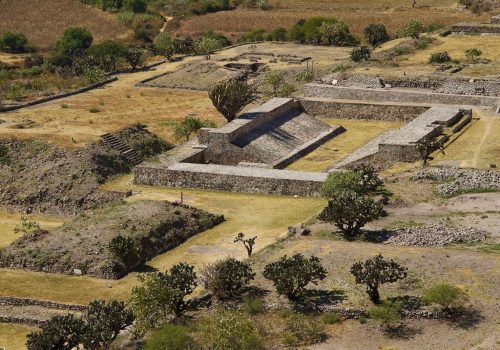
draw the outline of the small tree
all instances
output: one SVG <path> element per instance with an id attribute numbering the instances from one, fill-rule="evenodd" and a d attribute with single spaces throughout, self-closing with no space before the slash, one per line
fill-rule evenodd
<path id="1" fill-rule="evenodd" d="M 181 123 L 175 125 L 175 137 L 178 139 L 185 139 L 186 142 L 189 141 L 191 134 L 198 132 L 202 128 L 213 128 L 217 125 L 212 121 L 208 121 L 202 120 L 198 118 L 194 115 L 187 115 Z"/>
<path id="2" fill-rule="evenodd" d="M 344 22 L 337 20 L 333 21 L 326 21 L 322 23 L 318 29 L 319 33 L 323 36 L 323 41 L 326 41 L 329 45 L 333 45 L 333 44 L 342 42 L 344 38 L 350 35 L 349 30 L 347 26 Z"/>
<path id="3" fill-rule="evenodd" d="M 122 44 L 118 42 L 108 40 L 101 43 L 93 44 L 87 51 L 87 53 L 102 70 L 106 72 L 110 72 L 116 70 L 118 62 L 122 61 L 127 57 L 128 49 Z"/>
<path id="4" fill-rule="evenodd" d="M 132 46 L 127 49 L 127 50 L 124 57 L 125 60 L 130 66 L 133 70 L 143 66 L 146 59 L 146 55 L 145 51 L 139 48 Z"/>
<path id="5" fill-rule="evenodd" d="M 132 295 L 129 304 L 136 318 L 137 323 L 137 327 L 141 332 L 152 327 L 156 327 L 166 322 L 176 314 L 177 308 L 183 299 L 184 293 L 180 290 L 172 286 L 169 279 L 161 272 L 141 274 L 138 277 L 141 284 L 132 289 Z"/>
<path id="6" fill-rule="evenodd" d="M 429 58 L 429 63 L 444 63 L 449 62 L 452 60 L 448 53 L 449 52 L 437 52 L 432 54 L 431 54 Z"/>
<path id="7" fill-rule="evenodd" d="M 326 277 L 326 271 L 320 263 L 319 258 L 312 256 L 306 259 L 302 254 L 298 253 L 290 257 L 284 256 L 279 260 L 265 266 L 263 276 L 273 282 L 279 295 L 285 295 L 288 299 L 293 300 L 297 298 L 304 290 L 306 286 L 310 283 L 316 284 Z"/>
<path id="8" fill-rule="evenodd" d="M 108 249 L 113 255 L 116 258 L 124 264 L 127 265 L 135 263 L 138 258 L 139 251 L 137 245 L 132 237 L 126 237 L 119 235 L 113 238 L 108 245 Z"/>
<path id="9" fill-rule="evenodd" d="M 184 301 L 184 297 L 192 293 L 197 285 L 197 276 L 194 270 L 194 266 L 190 265 L 186 263 L 180 263 L 175 265 L 170 269 L 169 273 L 161 276 L 165 278 L 168 284 L 171 288 L 175 288 L 181 292 L 182 296 L 177 303 L 175 311 L 177 315 L 181 314 L 183 310 L 185 305 Z"/>
<path id="10" fill-rule="evenodd" d="M 168 33 L 164 32 L 158 34 L 154 41 L 154 49 L 157 54 L 165 56 L 169 61 L 175 52 L 175 48 L 174 41 Z"/>
<path id="11" fill-rule="evenodd" d="M 361 194 L 365 194 L 366 190 L 363 184 L 363 178 L 361 173 L 353 171 L 340 171 L 330 173 L 325 181 L 322 185 L 320 192 L 322 196 L 328 199 L 335 197 L 338 193 L 346 191 L 352 191 Z"/>
<path id="12" fill-rule="evenodd" d="M 367 293 L 374 304 L 379 304 L 380 302 L 379 285 L 387 283 L 392 283 L 407 277 L 407 269 L 399 265 L 393 260 L 385 260 L 381 254 L 380 254 L 375 257 L 364 262 L 356 262 L 351 268 L 351 273 L 355 278 L 357 284 L 365 284 Z"/>
<path id="13" fill-rule="evenodd" d="M 463 290 L 456 286 L 444 283 L 440 283 L 442 284 L 437 284 L 428 289 L 424 290 L 423 295 L 423 301 L 427 304 L 436 304 L 440 306 L 443 311 L 448 311 L 461 308 L 469 299 L 468 294 Z"/>
<path id="14" fill-rule="evenodd" d="M 267 87 L 264 93 L 268 98 L 277 97 L 289 97 L 292 93 L 296 91 L 296 87 L 294 85 L 287 83 L 284 77 L 283 73 L 276 71 L 269 71 L 264 78 L 264 85 Z"/>
<path id="15" fill-rule="evenodd" d="M 194 45 L 194 50 L 196 54 L 203 55 L 205 56 L 207 60 L 209 60 L 212 53 L 217 50 L 222 49 L 223 45 L 220 40 L 215 39 L 217 38 L 207 37 L 203 37 L 196 41 Z"/>
<path id="16" fill-rule="evenodd" d="M 247 252 L 249 258 L 250 257 L 251 257 L 253 250 L 253 246 L 255 245 L 255 241 L 257 237 L 258 236 L 255 236 L 252 238 L 245 239 L 245 237 L 244 233 L 238 233 L 234 240 L 234 243 L 241 242 L 242 242 Z"/>
<path id="17" fill-rule="evenodd" d="M 124 0 L 123 3 L 122 8 L 126 10 L 131 11 L 135 13 L 141 13 L 145 12 L 147 8 L 147 4 L 145 0 Z"/>
<path id="18" fill-rule="evenodd" d="M 221 300 L 228 299 L 234 299 L 239 295 L 243 287 L 256 277 L 250 266 L 233 258 L 228 258 L 205 266 L 201 272 L 201 280 L 205 288 L 211 292 L 216 298 Z"/>
<path id="19" fill-rule="evenodd" d="M 370 24 L 365 28 L 364 33 L 365 37 L 368 42 L 374 47 L 379 45 L 389 40 L 390 39 L 385 26 L 382 24 Z"/>
<path id="20" fill-rule="evenodd" d="M 93 41 L 93 36 L 87 29 L 83 28 L 69 28 L 64 31 L 62 38 L 57 42 L 57 48 L 58 52 L 70 58 L 81 55 L 90 47 Z"/>
<path id="21" fill-rule="evenodd" d="M 426 165 L 428 161 L 434 159 L 431 155 L 435 150 L 440 150 L 444 155 L 444 145 L 440 142 L 438 141 L 434 138 L 428 137 L 424 137 L 424 138 L 417 142 L 416 147 L 418 151 L 423 162 L 424 167 Z"/>
<path id="22" fill-rule="evenodd" d="M 350 54 L 350 59 L 354 62 L 358 62 L 367 61 L 370 59 L 371 55 L 371 51 L 369 47 L 367 46 L 362 46 L 352 49 L 352 50 Z"/>
<path id="23" fill-rule="evenodd" d="M 83 343 L 86 349 L 108 349 L 113 341 L 118 335 L 120 331 L 124 329 L 132 323 L 134 318 L 132 312 L 126 308 L 125 303 L 114 300 L 107 302 L 103 300 L 94 300 L 89 305 L 89 307 L 85 314 L 85 318 L 87 325 Z"/>
<path id="24" fill-rule="evenodd" d="M 81 343 L 85 330 L 85 322 L 71 314 L 64 316 L 55 316 L 40 325 L 40 331 L 35 331 L 28 334 L 26 345 L 29 350 L 45 350 L 49 349 L 70 350 L 76 347 Z"/>
<path id="25" fill-rule="evenodd" d="M 425 31 L 425 26 L 419 20 L 413 19 L 404 26 L 398 33 L 399 38 L 400 37 L 405 37 L 418 38 L 420 34 L 421 33 Z"/>
<path id="26" fill-rule="evenodd" d="M 0 37 L 0 51 L 3 51 L 11 53 L 19 53 L 26 52 L 27 50 L 28 39 L 23 33 L 5 32 Z"/>
<path id="27" fill-rule="evenodd" d="M 327 207 L 319 214 L 319 219 L 323 221 L 334 223 L 347 239 L 353 239 L 361 233 L 361 229 L 366 223 L 379 218 L 384 215 L 383 204 L 381 200 L 376 200 L 368 196 L 362 195 L 353 191 L 342 191 L 335 194 L 329 201 Z"/>
<path id="28" fill-rule="evenodd" d="M 353 167 L 353 171 L 361 175 L 361 185 L 365 192 L 366 193 L 378 193 L 382 190 L 383 184 L 383 180 L 379 177 L 374 168 L 374 167 L 369 164 L 365 163 L 361 163 Z"/>
<path id="29" fill-rule="evenodd" d="M 472 48 L 465 51 L 465 55 L 468 61 L 474 63 L 475 63 L 479 60 L 477 59 L 482 55 L 482 51 L 476 48 Z"/>
<path id="30" fill-rule="evenodd" d="M 231 79 L 217 84 L 209 91 L 209 96 L 214 106 L 226 119 L 229 122 L 235 119 L 238 113 L 248 104 L 254 101 L 256 97 L 254 86 L 250 85 L 244 82 L 233 79 Z"/>

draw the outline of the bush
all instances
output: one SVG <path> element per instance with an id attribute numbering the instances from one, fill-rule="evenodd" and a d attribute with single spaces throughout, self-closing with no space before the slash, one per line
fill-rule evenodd
<path id="1" fill-rule="evenodd" d="M 281 27 L 279 27 L 271 32 L 269 35 L 268 40 L 277 41 L 286 41 L 287 37 L 287 31 L 285 28 Z"/>
<path id="2" fill-rule="evenodd" d="M 377 46 L 389 40 L 389 36 L 384 25 L 382 24 L 370 24 L 365 28 L 364 33 L 366 40 L 373 46 Z"/>
<path id="3" fill-rule="evenodd" d="M 335 312 L 327 312 L 322 314 L 321 318 L 323 322 L 324 323 L 329 325 L 341 323 L 343 318 L 342 317 L 341 315 Z"/>
<path id="4" fill-rule="evenodd" d="M 251 295 L 244 298 L 243 299 L 243 303 L 242 307 L 245 312 L 251 315 L 255 315 L 264 312 L 265 308 L 263 299 L 259 297 Z"/>
<path id="5" fill-rule="evenodd" d="M 369 47 L 365 46 L 361 46 L 353 49 L 350 54 L 350 59 L 354 62 L 358 62 L 367 61 L 370 59 L 371 55 L 371 51 Z"/>
<path id="6" fill-rule="evenodd" d="M 132 265 L 138 261 L 138 255 L 139 251 L 135 241 L 132 237 L 126 237 L 119 235 L 113 238 L 110 242 L 108 246 L 109 251 L 113 254 L 113 256 L 123 263 L 127 266 Z"/>
<path id="7" fill-rule="evenodd" d="M 276 71 L 268 71 L 264 77 L 264 83 L 265 89 L 264 93 L 267 98 L 278 97 L 289 97 L 292 93 L 296 91 L 296 87 L 294 85 L 287 83 L 284 76 L 282 72 Z"/>
<path id="8" fill-rule="evenodd" d="M 300 73 L 299 73 L 295 76 L 296 80 L 300 82 L 310 82 L 314 80 L 315 79 L 315 75 L 314 74 L 312 71 L 304 71 Z"/>
<path id="9" fill-rule="evenodd" d="M 0 165 L 9 165 L 11 161 L 10 162 L 9 154 L 9 150 L 6 146 L 2 145 L 0 145 Z"/>
<path id="10" fill-rule="evenodd" d="M 259 29 L 241 35 L 238 41 L 241 42 L 251 42 L 264 41 L 266 37 L 265 32 L 264 30 L 260 29 Z"/>
<path id="11" fill-rule="evenodd" d="M 458 287 L 449 284 L 444 283 L 440 284 L 437 284 L 423 292 L 423 301 L 427 304 L 436 304 L 440 306 L 442 310 L 447 311 L 460 308 L 469 300 L 467 293 Z"/>
<path id="12" fill-rule="evenodd" d="M 329 174 L 326 181 L 322 184 L 320 192 L 322 196 L 328 199 L 335 197 L 338 193 L 346 191 L 352 191 L 361 194 L 365 194 L 366 190 L 363 185 L 363 181 L 362 174 L 358 172 L 352 171 L 344 171 L 340 172 L 333 172 Z"/>
<path id="13" fill-rule="evenodd" d="M 380 305 L 374 306 L 368 310 L 368 313 L 373 320 L 380 321 L 386 331 L 390 331 L 396 327 L 400 320 L 401 316 L 401 303 L 397 303 L 385 302 Z"/>
<path id="14" fill-rule="evenodd" d="M 146 11 L 147 7 L 146 1 L 144 0 L 124 0 L 122 8 L 125 10 L 131 11 L 135 13 L 142 13 Z"/>
<path id="15" fill-rule="evenodd" d="M 472 48 L 465 51 L 465 55 L 468 61 L 473 63 L 477 62 L 478 58 L 482 55 L 482 51 L 476 48 Z"/>
<path id="16" fill-rule="evenodd" d="M 323 324 L 322 324 L 315 318 L 307 316 L 303 314 L 293 312 L 285 314 L 284 318 L 285 328 L 285 334 L 284 343 L 288 346 L 297 346 L 314 344 L 322 342 L 326 339 L 326 335 Z"/>
<path id="17" fill-rule="evenodd" d="M 345 46 L 353 45 L 357 43 L 357 40 L 351 35 L 347 26 L 344 22 L 334 18 L 318 17 L 312 17 L 306 20 L 300 20 L 291 28 L 288 34 L 290 40 L 302 43 Z"/>
<path id="18" fill-rule="evenodd" d="M 24 67 L 27 68 L 31 68 L 37 66 L 41 66 L 44 64 L 44 60 L 43 56 L 36 54 L 35 54 L 25 57 L 24 62 Z"/>
<path id="19" fill-rule="evenodd" d="M 91 45 L 93 41 L 93 36 L 87 29 L 83 28 L 69 28 L 64 31 L 62 38 L 57 42 L 57 51 L 61 54 L 70 58 L 82 55 Z"/>
<path id="20" fill-rule="evenodd" d="M 228 258 L 205 266 L 201 272 L 201 279 L 204 287 L 212 293 L 216 298 L 221 300 L 228 299 L 233 299 L 239 296 L 242 290 L 249 282 L 255 278 L 255 273 L 253 273 L 252 268 L 246 263 L 241 262 L 233 258 Z"/>
<path id="21" fill-rule="evenodd" d="M 161 55 L 165 56 L 169 60 L 175 52 L 174 41 L 170 35 L 171 34 L 165 33 L 167 32 L 163 32 L 159 34 L 158 35 L 154 41 L 154 45 L 155 53 Z"/>
<path id="22" fill-rule="evenodd" d="M 3 51 L 11 53 L 22 53 L 28 51 L 27 45 L 28 41 L 27 37 L 22 33 L 16 32 L 4 32 L 0 37 L 0 51 Z"/>
<path id="23" fill-rule="evenodd" d="M 385 260 L 381 254 L 380 254 L 375 257 L 364 262 L 356 262 L 351 268 L 351 273 L 355 278 L 356 284 L 365 284 L 367 293 L 374 304 L 380 304 L 380 295 L 378 289 L 381 284 L 392 283 L 407 277 L 407 269 L 399 265 L 393 260 Z"/>
<path id="24" fill-rule="evenodd" d="M 265 349 L 261 340 L 255 333 L 252 323 L 240 313 L 236 311 L 224 311 L 220 310 L 212 314 L 205 316 L 200 322 L 200 337 L 206 347 L 210 349 L 239 350 L 254 350 Z"/>
<path id="25" fill-rule="evenodd" d="M 231 80 L 224 81 L 217 84 L 209 91 L 209 97 L 217 111 L 223 115 L 228 122 L 234 120 L 239 112 L 247 105 L 255 100 L 256 96 L 255 87 L 244 82 L 234 79 L 229 79 Z"/>
<path id="26" fill-rule="evenodd" d="M 319 258 L 312 256 L 306 259 L 302 254 L 298 253 L 290 257 L 284 256 L 277 261 L 266 265 L 264 269 L 263 276 L 272 281 L 279 295 L 284 295 L 291 300 L 296 299 L 304 290 L 306 286 L 310 283 L 316 284 L 320 281 L 326 278 L 326 270 L 321 266 Z"/>
<path id="27" fill-rule="evenodd" d="M 194 339 L 189 333 L 188 327 L 167 323 L 160 328 L 152 332 L 151 336 L 147 340 L 143 350 L 157 350 L 161 349 L 176 350 L 194 349 L 198 348 Z"/>
<path id="28" fill-rule="evenodd" d="M 407 37 L 418 38 L 419 35 L 425 31 L 425 28 L 423 24 L 419 21 L 415 19 L 413 19 L 408 23 L 398 32 L 398 36 L 401 37 Z"/>
<path id="29" fill-rule="evenodd" d="M 96 44 L 95 44 L 88 48 L 86 52 L 88 56 L 92 59 L 95 66 L 106 72 L 111 72 L 116 70 L 119 62 L 124 61 L 128 51 L 127 47 L 120 43 L 114 41 L 109 40 Z"/>
<path id="30" fill-rule="evenodd" d="M 452 60 L 448 53 L 446 52 L 436 52 L 438 53 L 433 53 L 429 58 L 429 63 L 444 63 L 449 62 Z"/>
<path id="31" fill-rule="evenodd" d="M 42 350 L 53 349 L 70 350 L 79 345 L 82 339 L 85 329 L 85 323 L 80 319 L 71 314 L 64 316 L 55 316 L 40 325 L 40 331 L 35 331 L 28 334 L 26 345 L 28 350 Z"/>

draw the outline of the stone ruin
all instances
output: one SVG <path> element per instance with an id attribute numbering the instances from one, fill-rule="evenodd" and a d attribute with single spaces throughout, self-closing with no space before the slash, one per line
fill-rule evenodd
<path id="1" fill-rule="evenodd" d="M 450 31 L 455 34 L 461 34 L 468 33 L 479 34 L 496 35 L 500 35 L 500 14 L 494 16 L 490 18 L 490 23 L 458 23 L 450 27 Z"/>

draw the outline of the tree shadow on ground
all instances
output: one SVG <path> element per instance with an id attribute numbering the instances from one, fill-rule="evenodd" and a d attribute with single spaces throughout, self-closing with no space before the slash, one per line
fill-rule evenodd
<path id="1" fill-rule="evenodd" d="M 386 230 L 372 230 L 368 231 L 364 230 L 363 232 L 362 239 L 369 242 L 374 243 L 382 243 L 386 241 L 391 238 L 394 234 L 392 231 Z"/>
<path id="2" fill-rule="evenodd" d="M 472 306 L 469 307 L 451 311 L 449 313 L 449 317 L 447 320 L 451 326 L 459 328 L 468 330 L 474 328 L 481 322 L 485 319 L 485 318 L 477 308 Z"/>
<path id="3" fill-rule="evenodd" d="M 136 272 L 143 273 L 158 272 L 158 269 L 149 265 L 145 264 L 133 270 Z"/>
<path id="4" fill-rule="evenodd" d="M 245 286 L 241 291 L 240 295 L 240 299 L 243 299 L 247 297 L 264 297 L 270 293 L 270 291 L 266 289 L 255 286 Z"/>
<path id="5" fill-rule="evenodd" d="M 401 323 L 396 326 L 384 329 L 384 333 L 391 338 L 396 339 L 407 340 L 413 338 L 417 335 L 423 333 L 423 328 L 421 327 L 414 326 L 410 326 L 404 323 Z"/>
<path id="6" fill-rule="evenodd" d="M 345 292 L 341 290 L 324 290 L 313 289 L 309 290 L 305 290 L 298 299 L 294 301 L 294 308 L 297 310 L 313 309 L 317 309 L 326 306 L 339 305 L 345 298 Z"/>

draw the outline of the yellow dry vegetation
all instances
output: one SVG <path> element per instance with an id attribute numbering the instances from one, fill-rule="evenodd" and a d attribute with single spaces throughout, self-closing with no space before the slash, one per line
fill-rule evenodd
<path id="1" fill-rule="evenodd" d="M 324 200 L 317 198 L 300 198 L 233 193 L 132 185 L 132 175 L 125 175 L 103 186 L 108 190 L 132 190 L 135 194 L 127 200 L 133 201 L 142 199 L 163 200 L 179 200 L 182 190 L 185 203 L 215 213 L 224 214 L 226 221 L 219 225 L 195 236 L 176 248 L 149 261 L 148 265 L 162 271 L 179 262 L 184 261 L 192 264 L 199 268 L 204 264 L 228 256 L 244 258 L 246 253 L 243 247 L 232 242 L 238 232 L 259 236 L 254 249 L 259 250 L 273 243 L 280 237 L 286 235 L 288 226 L 304 222 L 318 213 L 324 205 Z M 132 273 L 119 280 L 106 280 L 94 278 L 41 273 L 21 270 L 0 269 L 0 295 L 10 295 L 84 304 L 95 298 L 116 299 L 127 299 L 133 286 L 137 283 L 137 273 Z"/>
<path id="2" fill-rule="evenodd" d="M 21 236 L 21 233 L 16 234 L 14 230 L 16 226 L 20 226 L 21 218 L 24 217 L 29 221 L 38 223 L 42 229 L 51 229 L 61 225 L 67 220 L 59 217 L 44 215 L 35 214 L 31 215 L 25 215 L 18 213 L 11 213 L 1 210 L 0 211 L 0 248 L 4 247 L 13 242 L 13 241 Z"/>
<path id="3" fill-rule="evenodd" d="M 200 92 L 185 90 L 135 87 L 135 84 L 144 79 L 155 75 L 175 70 L 180 63 L 168 63 L 160 66 L 154 71 L 119 75 L 118 80 L 101 88 L 84 93 L 4 114 L 1 118 L 8 122 L 0 125 L 0 137 L 12 136 L 23 139 L 34 138 L 47 141 L 65 147 L 81 147 L 91 142 L 98 140 L 100 135 L 107 132 L 112 132 L 139 123 L 146 124 L 150 131 L 169 141 L 173 142 L 173 123 L 182 119 L 187 113 L 196 113 L 200 118 L 221 122 L 222 118 L 214 108 L 206 92 Z M 13 125 L 27 119 L 35 122 L 37 127 L 22 129 L 15 129 Z"/>
<path id="4" fill-rule="evenodd" d="M 287 169 L 305 171 L 324 171 L 331 167 L 334 163 L 346 156 L 386 130 L 397 128 L 403 125 L 403 122 L 393 121 L 365 120 L 353 119 L 336 119 L 326 118 L 322 120 L 332 125 L 339 125 L 344 127 L 346 131 L 323 145 L 290 165 Z"/>
<path id="5" fill-rule="evenodd" d="M 37 328 L 22 325 L 7 323 L 0 323 L 0 348 L 4 348 L 6 350 L 26 350 L 26 335 Z"/>
<path id="6" fill-rule="evenodd" d="M 217 31 L 236 38 L 243 33 L 259 29 L 270 31 L 279 27 L 288 28 L 301 19 L 315 16 L 332 17 L 338 18 L 344 21 L 355 35 L 362 36 L 366 25 L 373 23 L 384 23 L 392 36 L 401 28 L 412 19 L 417 19 L 426 24 L 437 23 L 447 26 L 459 22 L 487 21 L 488 15 L 477 16 L 468 11 L 460 11 L 455 0 L 419 0 L 416 7 L 412 8 L 412 1 L 384 0 L 385 1 L 369 0 L 356 1 L 330 0 L 307 1 L 303 0 L 269 0 L 271 9 L 264 11 L 257 9 L 240 8 L 236 10 L 213 13 L 208 15 L 192 17 L 182 22 L 178 32 L 185 34 L 200 33 L 209 30 Z"/>

